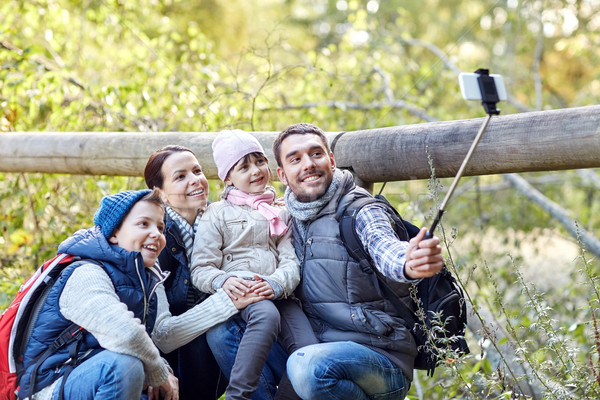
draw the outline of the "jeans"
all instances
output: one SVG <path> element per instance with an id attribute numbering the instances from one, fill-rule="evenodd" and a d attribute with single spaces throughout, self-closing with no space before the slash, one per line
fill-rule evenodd
<path id="1" fill-rule="evenodd" d="M 143 365 L 140 360 L 132 356 L 112 352 L 107 350 L 103 350 L 74 368 L 67 378 L 64 388 L 64 399 L 93 400 L 123 400 L 140 399 L 145 377 Z M 53 392 L 52 398 L 57 400 L 62 382 L 58 382 Z"/>
<path id="2" fill-rule="evenodd" d="M 185 345 L 167 354 L 162 354 L 164 358 L 168 361 L 175 374 L 179 380 L 179 396 L 180 400 L 194 400 L 198 399 L 207 400 L 217 400 L 224 392 L 227 385 L 227 379 L 222 373 L 209 347 L 206 339 L 206 335 L 203 334 Z"/>
<path id="3" fill-rule="evenodd" d="M 352 342 L 339 342 L 322 343 L 301 348 L 290 355 L 287 364 L 288 375 L 295 390 L 302 399 L 318 399 L 361 400 L 365 399 L 392 400 L 404 399 L 410 387 L 410 383 L 400 368 L 383 355 L 362 345 Z"/>
<path id="4" fill-rule="evenodd" d="M 239 345 L 243 337 L 245 330 L 245 324 L 239 315 L 231 318 L 227 321 L 214 327 L 206 333 L 207 341 L 212 351 L 214 356 L 226 377 L 229 378 L 233 367 Z M 286 367 L 287 354 L 279 344 L 275 342 L 269 354 L 265 365 L 260 376 L 256 391 L 251 396 L 251 400 L 272 400 L 275 396 L 277 385 L 281 379 Z"/>

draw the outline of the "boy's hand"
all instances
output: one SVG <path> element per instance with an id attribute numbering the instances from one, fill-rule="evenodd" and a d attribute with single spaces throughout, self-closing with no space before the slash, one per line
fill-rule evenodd
<path id="1" fill-rule="evenodd" d="M 157 388 L 151 387 L 153 386 L 148 386 L 148 400 L 157 400 L 161 399 L 168 400 L 179 400 L 179 395 L 178 378 L 171 373 L 169 373 L 168 380 L 164 384 Z"/>
<path id="2" fill-rule="evenodd" d="M 223 289 L 234 302 L 241 297 L 245 296 L 251 290 L 249 290 L 252 286 L 252 282 L 243 279 L 238 277 L 229 277 L 224 283 L 222 287 Z"/>
<path id="3" fill-rule="evenodd" d="M 415 279 L 430 277 L 441 271 L 443 264 L 443 258 L 441 254 L 441 248 L 439 239 L 435 236 L 430 239 L 422 240 L 427 231 L 427 228 L 422 228 L 419 233 L 409 241 L 409 246 L 406 253 L 406 259 L 404 267 L 404 273 L 408 278 Z"/>
<path id="4" fill-rule="evenodd" d="M 274 293 L 273 289 L 270 284 L 257 275 L 254 275 L 254 280 L 253 284 L 251 288 L 252 292 L 256 294 L 264 297 L 267 299 L 274 299 Z"/>

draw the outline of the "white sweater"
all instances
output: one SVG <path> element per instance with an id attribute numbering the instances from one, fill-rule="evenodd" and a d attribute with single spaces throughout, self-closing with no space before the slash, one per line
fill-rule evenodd
<path id="1" fill-rule="evenodd" d="M 156 320 L 151 339 L 146 333 L 144 326 L 120 300 L 108 275 L 99 265 L 89 263 L 76 268 L 67 282 L 59 299 L 60 312 L 70 321 L 83 327 L 95 337 L 102 348 L 118 353 L 134 356 L 143 363 L 146 376 L 146 383 L 156 387 L 165 383 L 170 369 L 167 363 L 160 355 L 156 346 L 166 353 L 185 345 L 217 324 L 225 321 L 238 312 L 233 303 L 225 293 L 221 290 L 186 312 L 176 317 L 171 315 L 164 287 L 161 283 L 156 290 L 158 303 Z M 60 379 L 38 392 L 35 399 L 42 400 L 50 399 L 54 388 L 62 380 Z"/>

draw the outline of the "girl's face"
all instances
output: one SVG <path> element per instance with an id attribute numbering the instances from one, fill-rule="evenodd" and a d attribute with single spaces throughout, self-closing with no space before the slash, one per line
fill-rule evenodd
<path id="1" fill-rule="evenodd" d="M 231 169 L 225 181 L 226 184 L 231 185 L 248 194 L 260 194 L 264 192 L 265 188 L 269 181 L 270 173 L 268 166 L 268 162 L 265 156 L 256 156 L 252 154 L 239 160 L 237 164 Z"/>
<path id="2" fill-rule="evenodd" d="M 162 166 L 161 171 L 163 178 L 163 186 L 161 189 L 165 202 L 172 208 L 189 221 L 188 216 L 193 221 L 200 210 L 205 209 L 207 202 L 209 189 L 207 180 L 203 173 L 202 169 L 194 155 L 187 151 L 173 153 L 164 162 Z"/>
<path id="3" fill-rule="evenodd" d="M 150 202 L 141 200 L 137 202 L 131 209 L 122 222 L 118 229 L 109 237 L 109 242 L 131 252 L 136 251 L 141 253 L 143 258 L 145 267 L 152 267 L 166 244 L 166 240 L 163 233 L 165 228 L 164 221 L 164 211 L 160 206 Z"/>

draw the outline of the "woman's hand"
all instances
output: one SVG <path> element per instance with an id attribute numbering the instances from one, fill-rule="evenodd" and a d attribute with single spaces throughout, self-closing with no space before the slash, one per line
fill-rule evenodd
<path id="1" fill-rule="evenodd" d="M 267 298 L 259 295 L 251 291 L 250 292 L 245 295 L 246 296 L 241 296 L 236 299 L 232 299 L 233 302 L 235 306 L 238 310 L 241 310 L 245 308 L 249 305 L 259 301 L 264 300 Z"/>
<path id="2" fill-rule="evenodd" d="M 225 292 L 234 302 L 245 295 L 250 292 L 250 288 L 252 287 L 251 282 L 241 278 L 237 277 L 229 277 L 224 283 L 222 287 Z"/>

